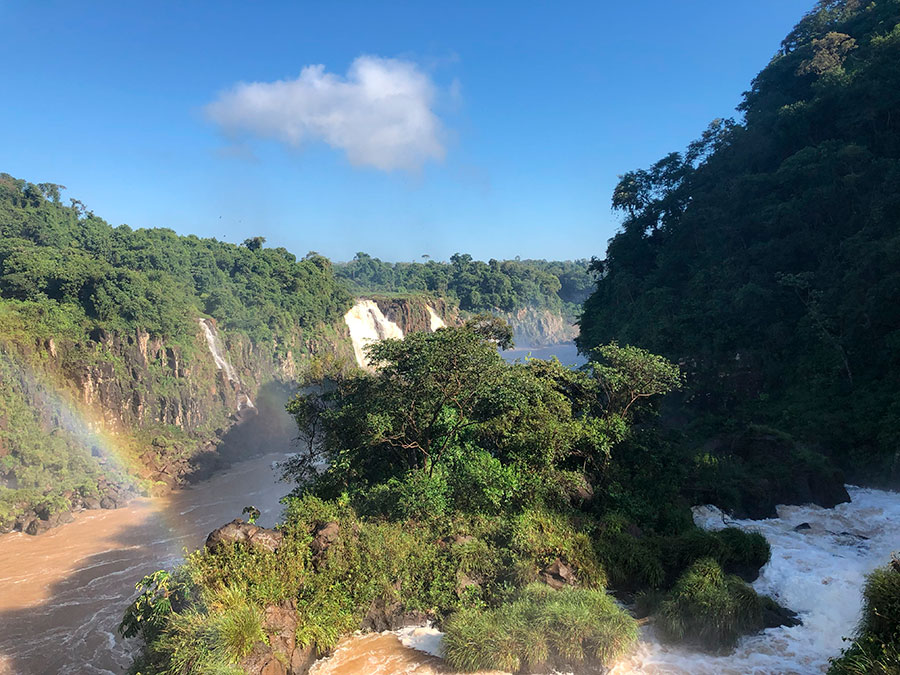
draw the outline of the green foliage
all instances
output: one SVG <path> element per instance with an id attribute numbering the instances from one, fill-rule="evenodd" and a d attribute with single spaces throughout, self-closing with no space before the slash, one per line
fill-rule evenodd
<path id="1" fill-rule="evenodd" d="M 444 647 L 445 657 L 451 667 L 463 671 L 471 671 L 492 669 L 514 671 L 552 667 L 569 669 L 589 662 L 610 665 L 637 641 L 637 624 L 602 590 L 571 589 L 553 590 L 541 584 L 528 585 L 513 601 L 492 610 L 464 610 L 451 617 L 445 625 Z"/>
<path id="2" fill-rule="evenodd" d="M 283 248 L 263 249 L 264 238 L 256 237 L 243 247 L 193 236 L 179 236 L 169 229 L 133 230 L 126 225 L 114 228 L 92 213 L 85 213 L 76 201 L 68 207 L 36 191 L 32 185 L 0 173 L 0 297 L 35 303 L 48 308 L 59 305 L 77 307 L 92 324 L 115 330 L 141 328 L 153 334 L 172 338 L 192 330 L 196 315 L 213 315 L 221 327 L 246 333 L 260 344 L 275 339 L 289 344 L 296 329 L 313 329 L 340 316 L 349 305 L 350 296 L 334 279 L 330 265 L 321 263 L 321 256 L 311 255 L 299 261 Z"/>
<path id="3" fill-rule="evenodd" d="M 171 596 L 177 592 L 178 585 L 174 580 L 170 572 L 162 569 L 144 577 L 134 588 L 141 592 L 127 609 L 118 631 L 126 638 L 134 637 L 140 634 L 150 637 L 162 627 L 172 611 L 172 605 Z"/>
<path id="4" fill-rule="evenodd" d="M 586 532 L 580 530 L 573 524 L 572 519 L 562 514 L 541 510 L 527 510 L 510 520 L 509 546 L 520 554 L 520 565 L 519 572 L 524 581 L 531 581 L 535 579 L 539 570 L 559 559 L 573 566 L 579 582 L 588 587 L 603 588 L 607 582 L 606 575 L 595 553 L 590 538 Z"/>
<path id="5" fill-rule="evenodd" d="M 900 562 L 895 558 L 891 565 L 877 569 L 868 576 L 863 592 L 863 611 L 856 638 L 851 646 L 842 653 L 841 657 L 833 660 L 828 675 L 897 675 L 900 671 Z"/>
<path id="6" fill-rule="evenodd" d="M 838 0 L 818 3 L 785 39 L 782 48 L 756 77 L 739 108 L 742 120 L 718 120 L 682 153 L 671 153 L 649 168 L 624 173 L 613 195 L 612 204 L 623 216 L 622 230 L 611 240 L 604 258 L 593 262 L 598 285 L 583 307 L 579 345 L 583 352 L 614 339 L 639 344 L 685 366 L 693 388 L 686 400 L 689 419 L 712 413 L 718 421 L 763 421 L 823 447 L 858 479 L 898 480 L 895 446 L 900 435 L 898 389 L 890 376 L 900 366 L 900 313 L 894 300 L 900 279 L 900 190 L 900 47 L 897 0 L 869 2 Z"/>
<path id="7" fill-rule="evenodd" d="M 370 294 L 374 292 L 409 293 L 428 293 L 449 298 L 457 303 L 462 310 L 469 312 L 511 312 L 527 306 L 556 310 L 568 316 L 574 316 L 577 307 L 589 293 L 592 280 L 585 260 L 559 262 L 539 260 L 475 261 L 469 254 L 456 254 L 446 263 L 430 260 L 424 263 L 387 263 L 363 253 L 357 253 L 352 261 L 335 266 L 335 276 L 347 282 L 354 291 L 361 294 Z"/>
<path id="8" fill-rule="evenodd" d="M 196 364 L 198 316 L 211 316 L 238 341 L 254 344 L 254 352 L 264 358 L 293 349 L 298 356 L 350 306 L 350 297 L 320 255 L 298 260 L 283 249 L 265 249 L 260 237 L 243 246 L 179 235 L 168 229 L 133 230 L 126 225 L 114 228 L 75 201 L 67 207 L 59 199 L 60 186 L 34 185 L 0 173 L 0 381 L 0 529 L 6 529 L 17 516 L 33 507 L 68 508 L 77 496 L 97 496 L 97 478 L 104 473 L 111 483 L 128 486 L 127 468 L 110 462 L 102 470 L 94 456 L 106 450 L 103 441 L 80 420 L 83 410 L 73 383 L 82 383 L 86 367 L 100 371 L 111 390 L 120 390 L 123 410 L 132 399 L 183 400 L 191 385 L 186 378 L 174 376 L 170 365 L 150 360 L 139 382 L 133 374 L 134 363 L 122 355 L 145 333 L 161 341 L 183 368 Z M 158 436 L 159 446 L 169 457 L 187 456 L 225 424 L 225 410 L 209 416 L 205 427 L 189 434 L 178 428 L 150 423 L 117 435 L 117 454 L 134 461 L 148 449 L 144 442 Z M 340 369 L 339 357 L 322 355 L 314 368 L 320 374 Z"/>
<path id="9" fill-rule="evenodd" d="M 762 615 L 763 601 L 752 588 L 736 576 L 726 575 L 719 564 L 711 558 L 703 558 L 694 563 L 678 580 L 673 588 L 659 606 L 655 623 L 666 638 L 678 641 L 688 641 L 710 650 L 715 650 L 732 647 L 743 634 L 760 630 L 763 626 Z"/>

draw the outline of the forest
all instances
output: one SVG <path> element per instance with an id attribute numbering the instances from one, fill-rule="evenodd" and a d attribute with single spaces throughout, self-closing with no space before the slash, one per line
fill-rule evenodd
<path id="1" fill-rule="evenodd" d="M 581 304 L 594 286 L 587 260 L 563 261 L 530 260 L 476 261 L 468 254 L 454 254 L 447 263 L 435 261 L 387 263 L 363 253 L 358 253 L 350 262 L 335 265 L 335 277 L 346 281 L 355 293 L 427 293 L 450 299 L 466 312 L 512 312 L 527 306 L 555 311 L 567 317 L 575 317 Z"/>
<path id="2" fill-rule="evenodd" d="M 637 344 L 683 364 L 692 382 L 689 413 L 701 437 L 710 425 L 739 427 L 749 422 L 774 426 L 835 459 L 851 479 L 897 486 L 900 479 L 900 310 L 900 113 L 900 31 L 897 1 L 867 2 L 821 2 L 791 31 L 770 63 L 756 76 L 738 108 L 738 119 L 717 120 L 683 152 L 672 152 L 648 168 L 622 174 L 611 203 L 624 219 L 605 256 L 592 262 L 599 283 L 582 310 L 579 345 L 585 350 L 611 339 Z"/>
<path id="3" fill-rule="evenodd" d="M 635 619 L 649 616 L 663 639 L 719 654 L 765 626 L 791 625 L 797 618 L 748 586 L 771 555 L 764 537 L 730 528 L 708 533 L 692 525 L 689 504 L 714 503 L 740 517 L 769 517 L 777 504 L 845 502 L 844 474 L 897 486 L 900 400 L 897 396 L 900 178 L 900 3 L 822 0 L 794 29 L 745 94 L 736 120 L 717 120 L 686 150 L 622 175 L 611 200 L 623 223 L 604 256 L 591 262 L 597 285 L 582 309 L 579 347 L 591 362 L 576 372 L 550 360 L 505 364 L 496 352 L 510 332 L 484 316 L 457 327 L 369 346 L 376 372 L 338 379 L 322 394 L 297 396 L 289 407 L 309 445 L 283 468 L 295 485 L 276 546 L 208 545 L 170 575 L 146 578 L 122 625 L 125 635 L 142 635 L 146 647 L 136 665 L 142 672 L 175 672 L 245 665 L 263 654 L 285 661 L 284 644 L 266 635 L 271 607 L 293 602 L 296 648 L 322 654 L 358 627 L 391 627 L 409 613 L 436 621 L 444 632 L 444 655 L 454 669 L 567 670 L 608 666 L 638 638 Z M 869 575 L 858 637 L 831 665 L 835 675 L 898 672 L 900 563 L 896 562 Z M 360 255 L 341 272 L 361 285 L 428 286 L 427 276 L 444 268 L 431 262 L 417 266 L 414 283 L 396 269 Z M 607 589 L 626 602 L 630 612 L 608 601 Z M 450 265 L 465 270 L 470 261 L 457 257 Z"/>

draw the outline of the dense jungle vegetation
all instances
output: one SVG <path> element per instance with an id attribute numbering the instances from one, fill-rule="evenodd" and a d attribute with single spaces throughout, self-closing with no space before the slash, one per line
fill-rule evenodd
<path id="1" fill-rule="evenodd" d="M 52 338 L 60 334 L 83 335 L 87 329 L 98 327 L 114 330 L 141 330 L 172 339 L 194 334 L 197 315 L 213 316 L 224 329 L 243 331 L 256 342 L 288 341 L 288 336 L 337 319 L 349 306 L 349 295 L 334 278 L 329 260 L 312 252 L 300 260 L 283 248 L 264 248 L 262 238 L 249 239 L 241 246 L 193 236 L 182 236 L 163 228 L 133 230 L 126 225 L 112 227 L 76 200 L 65 206 L 60 197 L 61 186 L 45 183 L 36 185 L 0 173 L 0 294 L 6 311 L 25 314 L 29 319 L 28 325 Z M 43 326 L 42 317 L 56 317 L 62 325 Z"/>
<path id="2" fill-rule="evenodd" d="M 58 184 L 31 184 L 0 173 L 0 463 L 0 532 L 10 527 L 14 518 L 32 508 L 44 515 L 69 508 L 74 499 L 102 499 L 100 483 L 128 484 L 128 466 L 98 465 L 97 456 L 105 441 L 82 422 L 74 379 L 83 372 L 100 367 L 106 379 L 115 379 L 133 389 L 136 364 L 100 345 L 103 334 L 134 340 L 138 329 L 176 347 L 183 363 L 210 360 L 204 344 L 198 341 L 197 317 L 212 316 L 227 332 L 248 337 L 261 351 L 303 347 L 303 341 L 339 318 L 350 305 L 352 297 L 333 276 L 329 261 L 312 253 L 300 261 L 283 249 L 262 249 L 260 240 L 249 240 L 241 246 L 176 234 L 168 229 L 133 230 L 125 225 L 114 228 L 75 201 L 63 205 Z M 197 439 L 168 423 L 144 429 L 128 429 L 114 441 L 121 455 L 139 456 L 157 436 L 178 445 L 185 454 L 197 449 Z M 177 379 L 166 364 L 149 363 L 142 382 L 142 401 L 176 400 L 191 383 Z M 210 415 L 208 437 L 227 420 Z"/>
<path id="3" fill-rule="evenodd" d="M 145 579 L 122 631 L 145 638 L 140 672 L 182 673 L 194 669 L 237 668 L 266 647 L 282 660 L 268 617 L 272 606 L 291 607 L 297 644 L 322 652 L 359 626 L 384 626 L 410 612 L 437 620 L 444 630 L 446 657 L 453 668 L 568 669 L 610 662 L 636 639 L 635 621 L 604 594 L 608 588 L 633 601 L 636 615 L 652 614 L 662 637 L 711 650 L 728 649 L 743 634 L 792 619 L 747 585 L 770 555 L 764 538 L 733 529 L 705 533 L 692 525 L 688 505 L 708 501 L 746 513 L 768 515 L 778 499 L 841 501 L 825 484 L 843 489 L 830 461 L 869 476 L 896 470 L 898 423 L 898 214 L 900 210 L 900 1 L 822 0 L 795 28 L 743 98 L 740 120 L 717 121 L 689 149 L 622 177 L 612 201 L 625 218 L 604 259 L 592 262 L 598 285 L 583 310 L 579 346 L 592 360 L 578 372 L 551 361 L 504 364 L 495 347 L 510 335 L 489 319 L 368 347 L 377 372 L 338 378 L 320 395 L 299 396 L 289 405 L 308 444 L 284 469 L 294 483 L 275 551 L 237 543 L 196 552 L 173 574 Z M 892 566 L 870 576 L 859 638 L 834 665 L 836 673 L 897 672 L 897 572 Z M 358 273 L 360 288 L 388 275 L 387 269 L 361 255 L 340 274 Z M 444 268 L 426 263 L 415 268 L 417 277 Z"/>
<path id="4" fill-rule="evenodd" d="M 650 167 L 624 173 L 613 195 L 612 206 L 624 216 L 622 229 L 611 241 L 605 257 L 592 262 L 599 283 L 582 310 L 580 346 L 586 350 L 613 338 L 642 346 L 684 365 L 690 377 L 689 414 L 707 435 L 711 427 L 743 427 L 748 421 L 774 426 L 833 457 L 853 480 L 879 481 L 896 486 L 900 480 L 900 381 L 900 28 L 900 4 L 895 0 L 822 0 L 786 37 L 779 52 L 754 80 L 739 107 L 739 120 L 716 120 L 686 151 L 669 154 Z"/>
<path id="5" fill-rule="evenodd" d="M 271 606 L 296 608 L 296 643 L 322 653 L 362 625 L 388 625 L 410 612 L 442 622 L 446 633 L 446 656 L 454 669 L 535 669 L 610 663 L 636 640 L 636 621 L 605 594 L 611 586 L 629 597 L 639 592 L 644 609 L 666 617 L 674 638 L 714 650 L 732 645 L 739 635 L 763 628 L 779 610 L 772 600 L 758 596 L 738 574 L 751 580 L 770 555 L 764 537 L 734 529 L 705 533 L 692 524 L 689 508 L 666 469 L 672 458 L 660 455 L 651 463 L 636 449 L 641 435 L 655 423 L 654 399 L 682 385 L 678 367 L 641 349 L 610 344 L 600 347 L 586 371 L 569 370 L 554 360 L 507 364 L 496 349 L 511 333 L 501 321 L 479 318 L 460 326 L 372 344 L 366 348 L 377 370 L 334 380 L 326 393 L 299 395 L 288 405 L 301 431 L 301 452 L 283 466 L 287 478 L 295 482 L 276 551 L 235 541 L 197 552 L 173 575 L 146 580 L 122 627 L 126 634 L 143 636 L 147 648 L 136 666 L 142 672 L 186 673 L 241 666 L 269 640 Z"/>
<path id="6" fill-rule="evenodd" d="M 581 304 L 591 291 L 593 280 L 588 269 L 588 261 L 504 260 L 477 261 L 467 254 L 454 254 L 448 263 L 435 261 L 387 263 L 363 253 L 357 253 L 351 262 L 335 265 L 335 276 L 346 281 L 353 291 L 360 294 L 384 292 L 393 293 L 410 293 L 425 292 L 446 298 L 458 304 L 461 310 L 474 313 L 495 311 L 512 312 L 527 306 L 556 311 L 566 316 L 575 316 Z"/>

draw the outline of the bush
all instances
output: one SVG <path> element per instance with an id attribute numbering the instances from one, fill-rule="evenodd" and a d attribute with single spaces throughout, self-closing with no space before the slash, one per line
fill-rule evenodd
<path id="1" fill-rule="evenodd" d="M 869 575 L 863 593 L 863 613 L 856 640 L 840 657 L 832 662 L 829 675 L 900 675 L 900 563 L 875 570 Z"/>
<path id="2" fill-rule="evenodd" d="M 571 519 L 563 514 L 535 509 L 525 511 L 511 520 L 509 536 L 510 547 L 524 557 L 522 563 L 530 563 L 531 569 L 522 569 L 526 576 L 530 574 L 533 580 L 539 570 L 559 559 L 573 566 L 580 582 L 589 587 L 604 587 L 607 581 L 605 573 L 595 553 L 589 536 L 575 527 Z"/>
<path id="3" fill-rule="evenodd" d="M 516 599 L 493 610 L 464 610 L 451 617 L 445 625 L 444 652 L 449 665 L 457 670 L 470 671 L 489 669 L 512 671 L 545 667 L 570 668 L 591 661 L 609 665 L 637 641 L 637 623 L 629 616 L 601 589 L 564 589 L 557 591 L 541 584 L 532 584 L 524 589 Z"/>
<path id="4" fill-rule="evenodd" d="M 751 587 L 736 576 L 725 574 L 719 564 L 711 558 L 704 558 L 696 562 L 680 577 L 671 591 L 660 605 L 656 618 L 656 624 L 665 638 L 674 641 L 688 641 L 710 650 L 716 650 L 733 647 L 741 636 L 763 629 L 762 600 Z"/>

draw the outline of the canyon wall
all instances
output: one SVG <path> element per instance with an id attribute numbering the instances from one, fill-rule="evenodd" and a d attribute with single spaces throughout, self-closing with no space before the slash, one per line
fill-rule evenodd
<path id="1" fill-rule="evenodd" d="M 181 335 L 178 341 L 166 341 L 139 329 L 133 332 L 92 331 L 85 339 L 0 340 L 0 533 L 14 529 L 36 534 L 69 518 L 68 511 L 81 508 L 116 508 L 137 494 L 166 490 L 207 475 L 224 464 L 265 449 L 264 443 L 225 443 L 234 436 L 232 428 L 259 415 L 267 427 L 284 422 L 283 405 L 310 364 L 316 360 L 334 362 L 337 354 L 347 359 L 349 342 L 343 328 L 326 338 L 296 340 L 294 351 L 271 344 L 258 345 L 240 332 L 220 331 L 213 319 L 197 317 L 194 334 Z M 279 442 L 292 437 L 282 432 Z M 264 428 L 255 434 L 265 438 Z"/>

